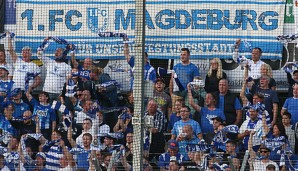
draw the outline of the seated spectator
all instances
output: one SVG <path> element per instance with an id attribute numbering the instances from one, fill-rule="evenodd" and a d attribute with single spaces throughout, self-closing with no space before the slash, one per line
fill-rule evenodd
<path id="1" fill-rule="evenodd" d="M 266 138 L 262 143 L 265 147 L 269 148 L 271 152 L 270 153 L 269 159 L 276 161 L 280 161 L 283 153 L 293 152 L 292 151 L 292 150 L 287 137 L 284 126 L 282 124 L 278 123 L 279 124 L 274 124 L 269 133 L 268 130 L 270 130 L 265 127 L 264 131 L 266 135 Z"/>
<path id="2" fill-rule="evenodd" d="M 212 58 L 214 59 L 210 60 L 210 67 L 205 79 L 205 89 L 207 93 L 215 92 L 219 91 L 218 87 L 220 79 L 227 79 L 227 76 L 225 72 L 223 71 L 222 66 L 221 60 L 218 58 Z"/>
<path id="3" fill-rule="evenodd" d="M 181 99 L 177 99 L 175 102 L 174 106 L 175 110 L 175 112 L 173 112 L 170 116 L 169 123 L 168 121 L 167 131 L 171 131 L 172 130 L 175 123 L 176 122 L 180 120 L 181 120 L 180 111 L 181 107 L 184 105 L 184 101 Z"/>
<path id="4" fill-rule="evenodd" d="M 213 128 L 214 131 L 206 133 L 206 137 L 205 135 L 206 138 L 204 139 L 207 144 L 211 144 L 215 135 L 224 127 L 224 122 L 222 118 L 220 117 L 214 117 L 216 118 L 212 118 Z"/>
<path id="5" fill-rule="evenodd" d="M 169 171 L 180 171 L 179 167 L 179 163 L 175 160 L 177 159 L 174 159 L 176 157 L 172 157 L 173 159 L 170 159 L 169 167 Z"/>
<path id="6" fill-rule="evenodd" d="M 239 161 L 241 161 L 243 157 L 241 153 L 237 152 L 237 142 L 232 140 L 228 140 L 230 141 L 227 141 L 226 146 L 226 152 L 224 153 L 222 162 L 225 164 L 230 165 L 229 158 L 232 160 L 233 167 L 235 170 L 239 170 L 241 166 L 241 162 Z"/>
<path id="7" fill-rule="evenodd" d="M 178 141 L 180 155 L 181 154 L 186 158 L 184 159 L 189 160 L 187 151 L 186 149 L 187 145 L 192 144 L 197 144 L 201 141 L 193 134 L 194 131 L 191 125 L 185 125 L 183 128 L 182 133 L 177 136 L 176 140 Z"/>
<path id="8" fill-rule="evenodd" d="M 176 139 L 177 136 L 181 134 L 184 126 L 187 125 L 191 125 L 194 131 L 195 136 L 199 139 L 201 140 L 203 138 L 202 135 L 201 128 L 198 122 L 195 121 L 189 117 L 190 115 L 190 108 L 187 106 L 182 106 L 180 110 L 181 118 L 181 120 L 180 120 L 175 123 L 171 134 L 172 134 L 171 139 Z"/>
<path id="9" fill-rule="evenodd" d="M 133 112 L 134 112 L 133 106 L 129 106 L 123 113 L 118 116 L 118 120 L 116 124 L 113 129 L 114 132 L 121 132 L 125 134 L 125 133 L 132 132 L 133 130 L 133 128 L 131 120 L 133 116 Z"/>
<path id="10" fill-rule="evenodd" d="M 194 100 L 194 103 L 199 105 L 200 106 L 204 106 L 205 102 L 204 103 L 204 98 L 206 95 L 206 93 L 204 87 L 204 83 L 201 77 L 198 76 L 197 75 L 191 83 L 190 81 L 191 93 Z M 191 110 L 192 115 L 194 115 L 193 119 L 197 121 L 199 121 L 198 120 L 195 115 L 196 115 L 195 111 L 196 110 L 192 109 Z M 187 95 L 185 98 L 185 104 L 189 104 L 189 98 Z"/>
<path id="11" fill-rule="evenodd" d="M 204 161 L 205 163 L 204 156 L 204 152 L 200 151 L 190 151 L 189 150 L 188 155 L 189 160 L 187 161 L 182 162 L 181 167 L 181 171 L 196 170 L 203 170 L 204 168 Z"/>
<path id="12" fill-rule="evenodd" d="M 160 170 L 167 170 L 169 169 L 170 159 L 175 157 L 176 158 L 175 160 L 180 164 L 187 159 L 181 154 L 179 152 L 178 142 L 175 140 L 169 140 L 168 143 L 168 151 L 164 153 L 159 156 L 158 167 L 159 165 Z"/>

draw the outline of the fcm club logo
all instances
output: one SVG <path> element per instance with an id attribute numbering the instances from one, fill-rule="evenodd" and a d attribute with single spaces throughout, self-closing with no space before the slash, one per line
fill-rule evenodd
<path id="1" fill-rule="evenodd" d="M 95 33 L 107 31 L 105 30 L 107 29 L 109 24 L 108 19 L 108 8 L 103 8 L 105 9 L 99 8 L 87 8 L 88 16 L 87 20 L 88 22 L 88 27 L 91 31 Z"/>

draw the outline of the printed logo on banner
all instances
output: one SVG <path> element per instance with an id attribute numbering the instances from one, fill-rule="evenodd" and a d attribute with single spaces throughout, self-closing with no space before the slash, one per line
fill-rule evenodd
<path id="1" fill-rule="evenodd" d="M 97 33 L 100 31 L 101 32 L 103 32 L 107 30 L 109 24 L 108 15 L 108 8 L 87 8 L 88 15 L 86 16 L 88 17 L 87 19 L 88 27 L 92 32 Z"/>

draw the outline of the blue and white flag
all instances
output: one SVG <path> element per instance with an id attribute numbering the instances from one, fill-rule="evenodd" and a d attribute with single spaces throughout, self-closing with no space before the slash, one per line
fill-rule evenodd
<path id="1" fill-rule="evenodd" d="M 6 38 L 8 36 L 11 38 L 14 38 L 15 34 L 11 32 L 9 35 L 6 34 L 8 33 L 4 33 L 0 34 L 0 39 Z"/>
<path id="2" fill-rule="evenodd" d="M 248 49 L 249 52 L 252 52 L 252 47 L 251 42 L 250 44 L 247 40 L 243 40 L 244 45 L 246 49 Z"/>
<path id="3" fill-rule="evenodd" d="M 65 105 L 58 101 L 54 100 L 51 107 L 53 109 L 59 111 L 65 115 L 69 115 L 70 113 L 68 109 L 67 109 Z"/>
<path id="4" fill-rule="evenodd" d="M 211 148 L 213 147 L 213 145 L 201 144 L 188 144 L 186 147 L 186 151 L 189 152 L 205 151 L 206 151 Z"/>

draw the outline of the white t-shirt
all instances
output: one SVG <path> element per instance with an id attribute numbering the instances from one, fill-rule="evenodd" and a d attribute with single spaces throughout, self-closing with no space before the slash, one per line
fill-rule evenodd
<path id="1" fill-rule="evenodd" d="M 13 81 L 15 82 L 13 87 L 16 88 L 20 88 L 23 90 L 25 90 L 26 76 L 30 73 L 35 75 L 39 75 L 41 71 L 40 70 L 40 69 L 35 63 L 31 62 L 26 62 L 24 61 L 20 58 L 18 58 L 15 63 L 14 66 L 15 68 L 13 76 Z M 29 80 L 29 82 L 28 86 L 30 86 L 33 84 L 34 80 L 33 78 L 33 80 Z"/>
<path id="2" fill-rule="evenodd" d="M 46 67 L 46 76 L 43 88 L 43 91 L 51 93 L 60 94 L 67 79 L 67 75 L 71 72 L 71 66 L 69 65 L 64 62 L 57 62 L 54 60 L 44 56 L 43 55 L 40 59 L 43 61 Z"/>
<path id="3" fill-rule="evenodd" d="M 279 168 L 276 162 L 270 160 L 268 163 L 265 163 L 260 160 L 257 160 L 253 162 L 254 171 L 266 171 L 266 167 L 270 164 L 274 165 L 275 167 L 275 171 L 279 171 Z"/>
<path id="4" fill-rule="evenodd" d="M 261 65 L 265 63 L 264 62 L 260 60 L 257 62 L 255 64 L 253 60 L 249 60 L 248 63 L 249 67 L 250 65 L 250 70 L 248 72 L 248 76 L 254 78 L 252 79 L 257 79 L 261 77 Z"/>

